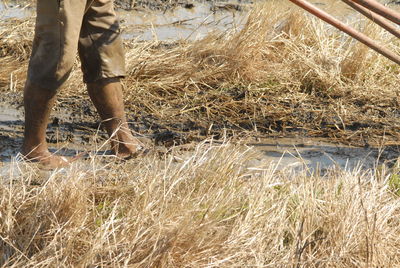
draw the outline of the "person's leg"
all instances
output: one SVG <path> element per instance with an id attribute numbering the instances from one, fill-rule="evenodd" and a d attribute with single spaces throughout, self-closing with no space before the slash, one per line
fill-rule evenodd
<path id="1" fill-rule="evenodd" d="M 124 110 L 124 105 L 123 101 L 122 88 L 121 84 L 118 78 L 113 79 L 103 79 L 92 83 L 88 83 L 88 93 L 98 112 L 103 122 L 102 122 L 111 140 L 111 147 L 114 154 L 119 157 L 124 158 L 131 156 L 139 150 L 140 146 L 140 142 L 134 138 L 128 126 Z"/>
<path id="2" fill-rule="evenodd" d="M 25 125 L 24 136 L 24 140 L 21 152 L 26 159 L 40 162 L 48 166 L 55 167 L 66 164 L 65 158 L 53 155 L 48 150 L 48 146 L 46 140 L 46 132 L 49 116 L 54 103 L 57 90 L 67 79 L 74 63 L 83 16 L 86 5 L 86 0 L 74 1 L 74 5 L 72 9 L 69 1 L 63 1 L 63 7 L 59 6 L 60 1 L 46 0 L 37 0 L 37 14 L 34 43 L 28 70 L 28 76 L 24 91 Z M 68 24 L 68 28 L 64 26 Z"/>
<path id="3" fill-rule="evenodd" d="M 24 141 L 21 150 L 22 156 L 23 154 L 26 160 L 38 162 L 47 168 L 53 169 L 63 167 L 69 164 L 69 160 L 67 158 L 50 153 L 48 149 L 48 145 L 46 141 L 46 130 L 50 113 L 55 101 L 55 91 L 42 88 L 27 83 L 24 90 L 25 125 L 24 132 Z"/>
<path id="4" fill-rule="evenodd" d="M 46 138 L 46 130 L 50 113 L 55 100 L 55 91 L 41 88 L 28 83 L 27 83 L 24 90 L 25 125 L 24 134 L 24 140 L 22 148 L 22 154 L 26 156 L 29 159 L 35 159 L 40 161 L 41 159 L 49 157 L 50 153 L 49 154 Z"/>
<path id="5" fill-rule="evenodd" d="M 82 68 L 84 75 L 84 81 L 87 82 L 89 95 L 95 106 L 111 139 L 111 146 L 113 153 L 119 157 L 124 158 L 133 155 L 138 151 L 140 142 L 133 137 L 126 121 L 120 78 L 125 76 L 125 61 L 122 41 L 120 35 L 119 25 L 117 17 L 113 7 L 113 1 L 109 0 L 99 0 L 93 2 L 88 8 L 83 21 L 82 30 L 80 34 L 79 49 L 79 53 L 82 63 Z"/>

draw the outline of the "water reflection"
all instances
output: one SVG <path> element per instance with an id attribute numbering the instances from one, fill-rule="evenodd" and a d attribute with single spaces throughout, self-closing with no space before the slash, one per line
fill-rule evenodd
<path id="1" fill-rule="evenodd" d="M 0 16 L 1 20 L 3 20 L 13 18 L 22 19 L 31 16 L 33 13 L 33 11 L 29 4 L 27 5 L 21 5 L 14 3 L 9 3 L 4 1 L 0 1 Z"/>

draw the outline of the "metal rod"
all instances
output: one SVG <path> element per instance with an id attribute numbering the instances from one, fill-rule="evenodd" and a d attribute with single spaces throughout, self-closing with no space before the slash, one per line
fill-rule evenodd
<path id="1" fill-rule="evenodd" d="M 364 34 L 359 32 L 356 30 L 341 22 L 327 13 L 323 11 L 311 4 L 304 0 L 290 0 L 290 1 L 309 12 L 335 27 L 351 36 L 387 58 L 400 65 L 400 56 L 396 54 L 388 49 L 379 45 L 373 40 Z"/>
<path id="2" fill-rule="evenodd" d="M 397 12 L 389 8 L 374 0 L 351 0 L 354 2 L 365 7 L 366 8 L 386 18 L 399 25 L 400 25 L 400 14 Z"/>
<path id="3" fill-rule="evenodd" d="M 400 38 L 400 32 L 399 28 L 392 24 L 381 16 L 376 14 L 370 10 L 353 1 L 349 0 L 341 0 L 345 3 L 368 18 L 394 35 L 398 38 Z"/>

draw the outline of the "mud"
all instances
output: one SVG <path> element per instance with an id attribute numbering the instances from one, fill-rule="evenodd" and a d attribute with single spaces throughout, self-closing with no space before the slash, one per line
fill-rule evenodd
<path id="1" fill-rule="evenodd" d="M 87 121 L 88 116 L 82 113 L 58 107 L 53 112 L 47 133 L 48 139 L 53 151 L 59 150 L 63 150 L 62 154 L 69 155 L 74 155 L 85 148 L 86 143 L 92 135 L 93 130 L 97 126 L 92 123 Z M 17 155 L 21 147 L 23 138 L 23 129 L 24 119 L 23 108 L 20 102 L 21 97 L 11 96 L 7 96 L 11 99 L 19 99 L 19 101 L 6 101 L 3 99 L 0 108 L 0 161 L 5 162 L 10 161 L 12 157 Z M 98 133 L 98 137 L 102 137 L 102 133 Z M 68 149 L 61 149 L 69 147 Z M 72 108 L 76 109 L 77 107 Z"/>
<path id="2" fill-rule="evenodd" d="M 67 156 L 74 156 L 81 153 L 87 153 L 99 155 L 110 155 L 109 146 L 107 141 L 108 137 L 103 127 L 95 109 L 89 99 L 81 98 L 69 98 L 67 99 L 59 99 L 50 117 L 47 132 L 47 141 L 52 151 Z M 1 104 L 0 107 L 0 162 L 9 162 L 19 153 L 23 140 L 24 110 L 23 112 L 22 96 L 18 94 L 6 94 L 0 97 Z M 147 146 L 152 148 L 158 152 L 165 152 L 166 149 L 177 145 L 182 145 L 201 140 L 200 136 L 195 139 L 191 136 L 193 131 L 189 131 L 185 134 L 173 131 L 171 131 L 168 125 L 162 125 L 154 119 L 149 116 L 141 117 L 134 115 L 128 111 L 127 116 L 130 126 L 136 137 Z"/>
<path id="3" fill-rule="evenodd" d="M 396 162 L 399 154 L 399 148 L 393 147 L 377 148 L 379 147 L 355 147 L 337 143 L 333 143 L 327 139 L 300 137 L 293 138 L 276 138 L 264 139 L 260 142 L 246 144 L 251 146 L 260 153 L 260 156 L 252 161 L 252 166 L 260 166 L 274 164 L 278 170 L 290 168 L 293 171 L 306 169 L 311 172 L 319 172 L 323 173 L 333 168 L 345 170 L 373 170 L 383 163 L 390 165 Z"/>

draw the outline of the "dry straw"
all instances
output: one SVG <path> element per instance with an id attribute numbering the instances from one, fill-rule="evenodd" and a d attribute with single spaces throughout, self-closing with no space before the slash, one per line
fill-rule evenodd
<path id="1" fill-rule="evenodd" d="M 370 172 L 330 170 L 324 175 L 312 174 L 307 170 L 295 174 L 288 170 L 277 171 L 272 164 L 249 168 L 247 162 L 255 157 L 252 151 L 227 144 L 217 145 L 203 143 L 197 146 L 192 153 L 182 157 L 178 164 L 172 155 L 161 159 L 152 157 L 121 164 L 106 164 L 95 157 L 90 163 L 78 163 L 69 169 L 43 174 L 31 167 L 13 163 L 8 173 L 2 173 L 0 188 L 0 264 L 10 267 L 222 267 L 396 267 L 400 265 L 399 250 L 400 246 L 399 197 L 387 183 L 393 176 L 382 168 L 377 176 Z"/>

